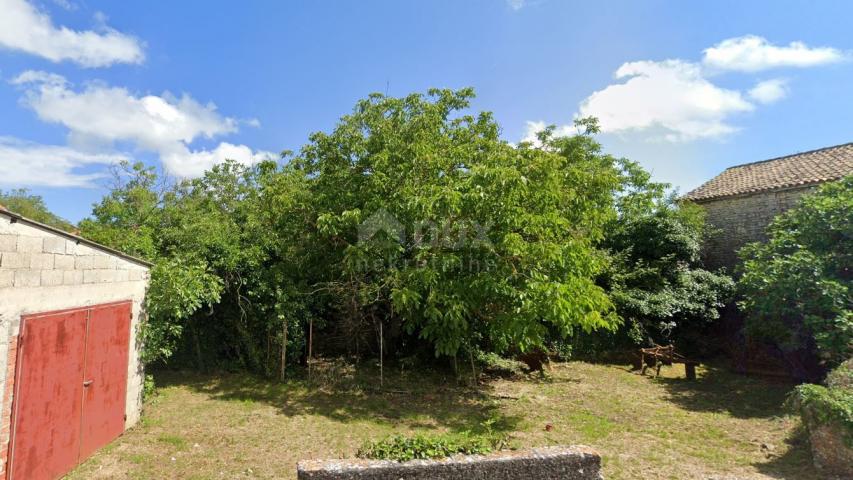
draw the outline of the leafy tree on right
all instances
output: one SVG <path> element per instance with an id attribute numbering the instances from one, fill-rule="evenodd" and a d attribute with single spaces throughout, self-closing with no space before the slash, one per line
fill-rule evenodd
<path id="1" fill-rule="evenodd" d="M 801 379 L 811 379 L 853 355 L 853 235 L 853 175 L 839 181 L 825 184 L 814 193 L 803 197 L 798 206 L 777 217 L 768 228 L 768 242 L 746 245 L 739 253 L 743 261 L 739 289 L 742 299 L 738 305 L 746 315 L 746 333 L 754 337 L 768 342 L 788 365 L 793 375 Z"/>

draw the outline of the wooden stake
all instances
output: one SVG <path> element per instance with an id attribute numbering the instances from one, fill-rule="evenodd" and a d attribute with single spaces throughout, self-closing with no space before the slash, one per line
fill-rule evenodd
<path id="1" fill-rule="evenodd" d="M 309 381 L 311 380 L 312 372 L 312 358 L 313 336 L 313 318 L 309 318 L 309 332 L 308 355 L 308 373 Z"/>
<path id="2" fill-rule="evenodd" d="M 280 380 L 283 382 L 286 378 L 286 361 L 287 347 L 288 327 L 288 323 L 287 319 L 284 319 L 283 326 L 283 340 L 281 352 L 280 369 Z"/>
<path id="3" fill-rule="evenodd" d="M 469 358 L 472 370 L 474 385 L 478 385 L 478 378 L 474 360 L 473 356 L 473 352 L 469 349 Z"/>
<path id="4" fill-rule="evenodd" d="M 381 321 L 379 322 L 380 344 L 380 387 L 382 388 L 384 385 L 384 347 L 383 326 Z"/>

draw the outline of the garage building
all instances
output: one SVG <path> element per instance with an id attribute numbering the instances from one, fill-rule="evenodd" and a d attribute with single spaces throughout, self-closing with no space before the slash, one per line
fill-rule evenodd
<path id="1" fill-rule="evenodd" d="M 139 356 L 138 325 L 142 315 L 149 274 L 149 264 L 66 232 L 22 217 L 0 206 L 0 392 L 4 392 L 0 400 L 0 478 L 34 480 L 59 478 L 95 451 L 115 438 L 139 419 L 142 400 L 143 372 Z"/>

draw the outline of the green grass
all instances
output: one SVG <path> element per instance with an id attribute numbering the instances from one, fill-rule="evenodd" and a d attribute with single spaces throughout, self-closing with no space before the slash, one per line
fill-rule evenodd
<path id="1" fill-rule="evenodd" d="M 156 439 L 160 442 L 173 447 L 173 449 L 181 451 L 187 449 L 187 443 L 185 439 L 179 436 L 165 434 L 160 436 Z"/>
<path id="2" fill-rule="evenodd" d="M 438 371 L 404 372 L 386 370 L 384 388 L 379 388 L 377 372 L 370 366 L 353 367 L 336 361 L 317 368 L 313 383 L 301 378 L 282 384 L 244 375 L 207 375 L 165 372 L 158 375 L 159 395 L 146 405 L 142 422 L 69 475 L 71 479 L 216 478 L 295 478 L 295 463 L 301 459 L 353 457 L 361 445 L 393 435 L 492 434 L 508 436 L 511 448 L 563 444 L 587 444 L 602 453 L 605 479 L 704 479 L 718 477 L 746 479 L 817 479 L 798 419 L 787 414 L 782 405 L 791 385 L 731 374 L 721 369 L 700 369 L 698 381 L 682 380 L 683 369 L 664 369 L 661 378 L 642 377 L 619 365 L 600 365 L 578 362 L 555 364 L 550 378 L 494 379 L 474 389 L 457 383 L 451 374 Z"/>

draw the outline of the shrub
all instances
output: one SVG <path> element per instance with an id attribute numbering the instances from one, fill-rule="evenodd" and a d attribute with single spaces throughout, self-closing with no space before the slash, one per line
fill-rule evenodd
<path id="1" fill-rule="evenodd" d="M 501 447 L 501 443 L 482 436 L 463 435 L 453 435 L 431 436 L 419 435 L 408 437 L 400 435 L 389 437 L 379 441 L 366 443 L 357 453 L 358 458 L 390 460 L 401 462 L 417 459 L 429 459 L 444 458 L 458 454 L 468 455 L 489 453 Z"/>
<path id="2" fill-rule="evenodd" d="M 514 359 L 506 358 L 492 352 L 477 352 L 477 360 L 480 365 L 483 372 L 492 375 L 503 377 L 516 377 L 526 374 L 526 365 L 522 362 Z"/>
<path id="3" fill-rule="evenodd" d="M 853 354 L 853 248 L 853 175 L 840 181 L 824 184 L 816 193 L 804 196 L 797 206 L 776 218 L 768 228 L 768 242 L 746 245 L 739 254 L 744 261 L 738 286 L 743 298 L 738 304 L 746 316 L 746 333 L 774 344 L 798 378 L 812 378 L 819 366 L 832 367 Z"/>
<path id="4" fill-rule="evenodd" d="M 143 389 L 143 400 L 149 400 L 155 396 L 156 392 L 156 385 L 154 377 L 152 374 L 145 374 L 144 378 Z"/>
<path id="5" fill-rule="evenodd" d="M 610 226 L 602 246 L 610 255 L 609 268 L 600 281 L 605 285 L 623 323 L 618 335 L 598 334 L 595 339 L 580 339 L 577 351 L 600 354 L 602 349 L 642 345 L 675 343 L 681 351 L 695 353 L 708 326 L 719 317 L 719 308 L 723 306 L 734 290 L 731 278 L 723 274 L 704 270 L 700 261 L 700 249 L 706 232 L 703 210 L 691 203 L 680 202 L 672 195 L 665 194 L 667 185 L 650 182 L 648 173 L 627 162 L 623 169 L 625 194 L 617 199 L 619 218 Z"/>
<path id="6" fill-rule="evenodd" d="M 853 448 L 853 358 L 841 365 L 828 375 L 826 385 L 804 384 L 799 386 L 793 391 L 789 400 L 790 405 L 800 412 L 804 422 L 811 432 L 823 425 L 832 424 L 840 428 L 844 437 L 843 440 L 847 447 Z"/>

